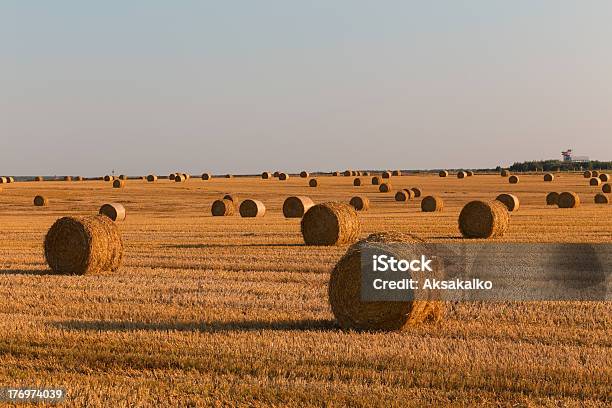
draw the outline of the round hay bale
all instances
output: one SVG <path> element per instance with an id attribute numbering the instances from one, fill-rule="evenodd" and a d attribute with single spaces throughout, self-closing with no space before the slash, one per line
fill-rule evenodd
<path id="1" fill-rule="evenodd" d="M 327 202 L 312 206 L 304 215 L 301 222 L 301 231 L 306 245 L 341 245 L 353 243 L 357 240 L 361 231 L 361 223 L 354 208 L 344 203 L 336 202 Z"/>
<path id="2" fill-rule="evenodd" d="M 594 198 L 594 203 L 597 204 L 608 204 L 609 202 L 609 197 L 605 194 L 601 193 L 597 193 Z"/>
<path id="3" fill-rule="evenodd" d="M 415 198 L 417 198 L 421 197 L 422 193 L 422 192 L 419 188 L 415 187 L 411 188 L 411 189 Z"/>
<path id="4" fill-rule="evenodd" d="M 509 212 L 513 212 L 518 211 L 518 210 L 520 206 L 520 202 L 517 196 L 510 194 L 502 193 L 504 194 L 499 194 L 496 198 L 497 201 L 499 201 L 504 204 L 507 209 Z"/>
<path id="5" fill-rule="evenodd" d="M 409 201 L 412 197 L 412 191 L 407 189 L 403 189 L 396 192 L 395 197 L 395 201 L 402 202 Z"/>
<path id="6" fill-rule="evenodd" d="M 609 194 L 612 193 L 612 185 L 607 183 L 602 185 L 602 192 L 605 193 Z"/>
<path id="7" fill-rule="evenodd" d="M 368 176 L 371 174 L 367 171 L 363 171 L 365 172 L 362 172 L 362 176 Z"/>
<path id="8" fill-rule="evenodd" d="M 437 196 L 425 196 L 421 202 L 421 210 L 424 212 L 438 212 L 442 211 L 444 207 L 443 199 Z"/>
<path id="9" fill-rule="evenodd" d="M 55 274 L 81 275 L 106 271 L 116 271 L 120 266 L 122 261 L 124 248 L 119 229 L 108 217 L 100 215 L 86 217 L 66 217 L 58 219 L 49 230 L 45 238 L 44 244 L 45 256 L 47 262 Z"/>
<path id="10" fill-rule="evenodd" d="M 309 186 L 312 187 L 317 187 L 318 185 L 318 180 L 315 178 L 311 178 L 309 181 Z"/>
<path id="11" fill-rule="evenodd" d="M 7 177 L 7 183 L 14 183 L 15 181 L 14 177 L 10 176 L 11 177 Z"/>
<path id="12" fill-rule="evenodd" d="M 115 180 L 114 180 L 112 185 L 114 189 L 115 188 L 123 188 L 125 185 L 125 181 L 121 179 L 117 179 Z"/>
<path id="13" fill-rule="evenodd" d="M 598 172 L 600 171 L 594 170 L 591 171 L 592 177 L 598 177 L 600 173 Z"/>
<path id="14" fill-rule="evenodd" d="M 508 170 L 504 169 L 502 169 L 500 173 L 501 177 L 506 177 L 510 176 L 510 172 Z"/>
<path id="15" fill-rule="evenodd" d="M 590 186 L 600 186 L 602 182 L 601 181 L 599 177 L 592 177 L 589 182 Z"/>
<path id="16" fill-rule="evenodd" d="M 43 177 L 39 176 L 35 177 L 34 181 L 38 182 L 42 182 L 43 181 Z"/>
<path id="17" fill-rule="evenodd" d="M 289 179 L 289 175 L 288 174 L 283 172 L 284 173 L 280 173 L 278 177 L 280 181 L 285 181 Z"/>
<path id="18" fill-rule="evenodd" d="M 147 181 L 150 182 L 156 182 L 158 177 L 155 175 L 151 174 L 147 176 Z"/>
<path id="19" fill-rule="evenodd" d="M 467 238 L 492 238 L 502 236 L 508 229 L 510 218 L 507 208 L 502 202 L 495 200 L 496 201 L 486 202 L 477 200 L 472 201 L 465 205 L 460 213 L 458 222 L 460 231 L 463 236 Z"/>
<path id="20" fill-rule="evenodd" d="M 266 210 L 265 205 L 261 201 L 252 199 L 246 199 L 240 204 L 239 208 L 239 212 L 242 217 L 264 217 Z"/>
<path id="21" fill-rule="evenodd" d="M 364 245 L 368 245 L 369 249 L 399 259 L 414 259 L 422 254 L 410 253 L 414 251 L 414 246 L 403 246 L 396 243 L 418 243 L 413 238 L 399 233 L 380 233 L 371 235 L 367 238 L 356 243 L 350 247 L 331 272 L 328 289 L 328 297 L 332 311 L 341 328 L 347 330 L 371 330 L 400 331 L 421 323 L 438 321 L 443 317 L 445 304 L 441 301 L 431 300 L 432 296 L 423 292 L 423 299 L 403 302 L 389 301 L 365 302 L 361 300 L 361 276 L 362 268 L 368 267 L 362 264 Z"/>
<path id="22" fill-rule="evenodd" d="M 469 177 L 471 177 L 475 174 L 474 173 L 473 171 L 468 171 L 470 170 L 466 171 L 466 175 Z"/>
<path id="23" fill-rule="evenodd" d="M 5 177 L 0 177 L 0 184 L 3 184 L 8 183 L 8 179 Z"/>
<path id="24" fill-rule="evenodd" d="M 580 206 L 580 199 L 577 193 L 571 192 L 563 192 L 559 195 L 558 202 L 558 208 L 575 208 Z"/>
<path id="25" fill-rule="evenodd" d="M 211 212 L 213 216 L 229 216 L 234 215 L 235 209 L 234 202 L 230 200 L 226 199 L 220 200 L 215 200 L 211 207 Z"/>
<path id="26" fill-rule="evenodd" d="M 280 173 L 279 171 L 276 171 L 273 173 L 273 177 L 278 178 Z"/>
<path id="27" fill-rule="evenodd" d="M 344 176 L 348 177 L 353 175 L 353 171 L 348 169 L 343 172 L 343 176 Z"/>
<path id="28" fill-rule="evenodd" d="M 379 192 L 383 193 L 387 193 L 391 191 L 392 189 L 392 185 L 389 183 L 383 183 L 379 185 Z"/>
<path id="29" fill-rule="evenodd" d="M 390 179 L 392 175 L 393 174 L 389 171 L 384 171 L 382 174 L 382 178 L 385 179 Z"/>
<path id="30" fill-rule="evenodd" d="M 201 175 L 201 179 L 205 181 L 211 180 L 212 179 L 212 175 L 209 173 L 204 173 Z"/>
<path id="31" fill-rule="evenodd" d="M 237 196 L 234 194 L 226 194 L 223 196 L 223 200 L 227 200 L 231 201 L 236 204 L 239 200 Z"/>
<path id="32" fill-rule="evenodd" d="M 555 192 L 551 192 L 547 194 L 546 199 L 546 204 L 549 205 L 558 205 L 559 193 Z"/>
<path id="33" fill-rule="evenodd" d="M 168 180 L 174 181 L 176 177 L 177 173 L 171 173 L 168 178 L 170 179 Z"/>
<path id="34" fill-rule="evenodd" d="M 370 202 L 368 198 L 364 196 L 353 196 L 349 202 L 349 204 L 357 211 L 365 211 L 369 210 L 370 206 Z"/>
<path id="35" fill-rule="evenodd" d="M 187 180 L 184 174 L 176 174 L 174 180 L 174 181 L 178 183 L 185 182 Z"/>
<path id="36" fill-rule="evenodd" d="M 106 203 L 101 206 L 99 210 L 99 214 L 106 216 L 113 221 L 124 221 L 126 218 L 126 211 L 123 205 L 119 203 Z"/>
<path id="37" fill-rule="evenodd" d="M 395 170 L 392 172 L 392 176 L 402 176 L 402 174 L 401 170 Z"/>
<path id="38" fill-rule="evenodd" d="M 224 177 L 224 178 L 231 179 L 233 178 L 233 175 L 231 174 L 226 174 Z"/>
<path id="39" fill-rule="evenodd" d="M 105 175 L 103 179 L 104 181 L 109 182 L 114 180 L 114 177 L 109 175 Z"/>
<path id="40" fill-rule="evenodd" d="M 583 174 L 584 178 L 586 178 L 591 179 L 589 178 L 593 177 L 592 172 L 587 170 Z"/>
<path id="41" fill-rule="evenodd" d="M 264 171 L 263 173 L 262 171 L 261 177 L 262 179 L 267 180 L 271 178 L 271 173 Z"/>
<path id="42" fill-rule="evenodd" d="M 603 173 L 599 175 L 599 179 L 603 182 L 607 182 L 610 181 L 610 177 L 609 174 Z"/>
<path id="43" fill-rule="evenodd" d="M 147 180 L 147 177 L 145 176 L 140 176 L 140 180 L 145 181 Z"/>
<path id="44" fill-rule="evenodd" d="M 82 181 L 84 180 L 82 176 L 78 176 L 74 178 L 76 179 L 74 180 L 78 181 Z"/>
<path id="45" fill-rule="evenodd" d="M 379 176 L 373 176 L 371 180 L 372 185 L 380 185 L 382 182 L 382 178 Z"/>
<path id="46" fill-rule="evenodd" d="M 36 195 L 33 201 L 34 206 L 39 206 L 37 207 L 43 206 L 47 206 L 49 202 L 47 198 L 43 196 L 39 195 Z"/>
<path id="47" fill-rule="evenodd" d="M 186 180 L 190 180 L 191 176 L 190 174 L 186 173 L 182 173 L 184 177 Z"/>
<path id="48" fill-rule="evenodd" d="M 467 173 L 464 171 L 459 171 L 457 174 L 457 178 L 460 179 L 466 178 L 467 177 Z"/>
<path id="49" fill-rule="evenodd" d="M 340 176 L 340 172 L 338 171 L 334 171 L 332 174 L 332 176 Z"/>
<path id="50" fill-rule="evenodd" d="M 548 173 L 544 175 L 544 181 L 547 182 L 552 182 L 554 179 L 554 175 L 552 173 Z"/>
<path id="51" fill-rule="evenodd" d="M 121 180 L 126 180 L 128 179 L 126 175 L 122 174 L 119 176 L 120 181 Z"/>
<path id="52" fill-rule="evenodd" d="M 64 176 L 63 180 L 66 181 L 72 181 L 72 177 L 70 176 Z"/>
<path id="53" fill-rule="evenodd" d="M 442 170 L 438 172 L 439 176 L 439 177 L 443 177 L 443 178 L 448 176 L 448 171 Z"/>
<path id="54" fill-rule="evenodd" d="M 360 178 L 359 179 L 358 177 L 353 180 L 353 186 L 361 186 L 362 182 Z"/>
<path id="55" fill-rule="evenodd" d="M 300 177 L 303 178 L 307 178 L 309 177 L 309 173 L 305 171 L 301 171 L 303 172 L 300 172 Z"/>
<path id="56" fill-rule="evenodd" d="M 362 171 L 356 171 L 355 174 L 357 176 L 362 176 Z"/>
<path id="57" fill-rule="evenodd" d="M 283 206 L 283 215 L 287 218 L 302 218 L 307 211 L 315 204 L 312 199 L 306 196 L 292 196 L 284 200 Z"/>
<path id="58" fill-rule="evenodd" d="M 518 184 L 519 182 L 519 177 L 515 175 L 511 175 L 508 179 L 510 184 Z"/>

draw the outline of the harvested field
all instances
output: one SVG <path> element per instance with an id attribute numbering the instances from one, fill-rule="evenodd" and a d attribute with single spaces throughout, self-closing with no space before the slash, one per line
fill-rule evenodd
<path id="1" fill-rule="evenodd" d="M 72 405 L 110 406 L 307 405 L 395 406 L 399 400 L 406 406 L 488 405 L 493 406 L 609 406 L 612 371 L 612 304 L 601 302 L 457 303 L 439 323 L 417 325 L 399 333 L 342 331 L 334 319 L 327 297 L 329 274 L 349 246 L 304 246 L 299 219 L 284 219 L 282 208 L 285 197 L 307 195 L 315 202 L 338 201 L 347 203 L 355 193 L 351 178 L 320 176 L 321 184 L 315 190 L 297 176 L 278 184 L 257 177 L 193 179 L 187 183 L 130 181 L 129 188 L 117 191 L 102 181 L 18 183 L 2 185 L 0 223 L 0 383 L 64 386 Z M 583 199 L 580 207 L 569 210 L 546 205 L 545 197 L 552 187 L 538 175 L 520 175 L 520 184 L 512 185 L 498 174 L 463 178 L 441 177 L 436 174 L 392 178 L 394 190 L 416 186 L 444 200 L 444 212 L 421 212 L 419 199 L 397 204 L 392 194 L 379 194 L 377 185 L 362 184 L 358 193 L 369 198 L 371 210 L 357 213 L 362 225 L 361 238 L 387 229 L 416 235 L 433 242 L 455 242 L 461 239 L 456 220 L 463 205 L 473 200 L 490 200 L 507 191 L 520 198 L 521 210 L 513 215 L 509 229 L 498 242 L 561 242 L 612 243 L 612 214 L 612 206 L 593 203 L 594 190 L 580 173 L 555 178 L 554 189 L 575 192 Z M 129 217 L 118 225 L 124 244 L 123 266 L 117 271 L 81 276 L 52 275 L 44 259 L 43 238 L 58 217 L 95 215 L 106 202 L 117 202 L 129 207 Z M 210 205 L 229 191 L 241 197 L 255 197 L 266 204 L 266 216 L 246 220 L 237 215 L 213 218 Z M 32 197 L 41 194 L 54 204 L 47 207 L 32 207 Z"/>

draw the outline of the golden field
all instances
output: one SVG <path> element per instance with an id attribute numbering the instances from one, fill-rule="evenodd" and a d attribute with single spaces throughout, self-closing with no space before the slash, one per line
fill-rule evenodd
<path id="1" fill-rule="evenodd" d="M 522 175 L 519 185 L 497 175 L 478 175 L 461 180 L 430 175 L 392 177 L 393 190 L 419 186 L 425 195 L 438 194 L 446 201 L 443 213 L 421 213 L 418 198 L 401 204 L 366 181 L 362 187 L 353 187 L 353 177 L 319 177 L 319 188 L 308 188 L 308 180 L 293 176 L 287 181 L 245 178 L 202 180 L 193 178 L 186 182 L 128 180 L 124 189 L 113 189 L 108 181 L 4 183 L 0 197 L 0 386 L 66 387 L 69 406 L 345 406 L 441 406 L 454 405 L 525 406 L 608 406 L 612 403 L 612 304 L 607 302 L 463 303 L 451 307 L 441 323 L 419 326 L 402 333 L 343 332 L 336 326 L 327 301 L 328 274 L 347 247 L 304 247 L 298 219 L 283 218 L 282 201 L 289 195 L 308 195 L 316 202 L 335 200 L 347 202 L 355 194 L 367 194 L 373 208 L 359 215 L 363 223 L 362 238 L 373 232 L 392 230 L 413 233 L 435 242 L 461 239 L 456 222 L 461 206 L 473 199 L 493 199 L 501 192 L 515 193 L 521 200 L 521 209 L 512 215 L 509 233 L 497 241 L 522 242 L 587 242 L 612 243 L 612 205 L 594 205 L 593 196 L 601 188 L 589 186 L 581 174 L 563 174 L 546 184 L 540 175 Z M 94 214 L 104 202 L 123 202 L 129 215 L 120 225 L 126 249 L 123 266 L 118 272 L 89 276 L 58 276 L 50 274 L 44 259 L 42 245 L 46 231 L 60 216 Z M 268 209 L 264 218 L 211 217 L 210 204 L 226 192 L 263 201 Z M 545 206 L 545 194 L 551 191 L 576 191 L 584 203 L 574 210 Z M 33 207 L 32 200 L 38 193 L 50 198 L 48 207 Z"/>

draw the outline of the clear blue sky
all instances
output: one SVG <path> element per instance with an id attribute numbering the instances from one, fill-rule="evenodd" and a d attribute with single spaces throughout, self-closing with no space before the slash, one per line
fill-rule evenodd
<path id="1" fill-rule="evenodd" d="M 265 170 L 331 170 L 349 168 L 422 168 L 494 166 L 520 160 L 560 157 L 560 150 L 571 147 L 578 154 L 612 161 L 612 1 L 497 0 L 395 1 L 322 0 L 164 1 L 3 0 L 0 4 L 0 174 L 23 175 L 52 174 L 101 175 L 113 170 L 136 175 L 151 172 L 163 174 L 173 171 L 254 172 Z"/>

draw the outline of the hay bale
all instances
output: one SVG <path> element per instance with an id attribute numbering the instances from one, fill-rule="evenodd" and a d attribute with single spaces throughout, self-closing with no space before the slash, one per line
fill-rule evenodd
<path id="1" fill-rule="evenodd" d="M 124 248 L 119 229 L 108 217 L 100 215 L 86 217 L 66 217 L 58 219 L 49 230 L 45 238 L 44 244 L 45 256 L 47 262 L 55 274 L 81 275 L 106 271 L 116 271 L 120 266 L 122 261 Z"/>
<path id="2" fill-rule="evenodd" d="M 401 170 L 395 170 L 392 172 L 392 176 L 402 176 L 402 174 Z"/>
<path id="3" fill-rule="evenodd" d="M 503 194 L 499 194 L 496 198 L 497 201 L 499 201 L 504 204 L 507 209 L 510 212 L 514 212 L 519 210 L 520 204 L 518 197 L 512 194 L 508 194 L 504 193 Z"/>
<path id="4" fill-rule="evenodd" d="M 519 177 L 515 175 L 511 175 L 508 180 L 510 184 L 518 184 L 520 180 L 519 181 Z"/>
<path id="5" fill-rule="evenodd" d="M 598 177 L 600 173 L 598 172 L 600 171 L 594 170 L 591 171 L 592 177 Z"/>
<path id="6" fill-rule="evenodd" d="M 236 204 L 237 204 L 239 200 L 237 196 L 234 194 L 226 194 L 223 196 L 223 200 L 227 200 L 231 201 Z"/>
<path id="7" fill-rule="evenodd" d="M 467 177 L 467 173 L 464 171 L 459 171 L 457 174 L 457 178 L 460 179 L 466 178 Z"/>
<path id="8" fill-rule="evenodd" d="M 38 182 L 42 182 L 43 181 L 43 177 L 39 176 L 35 177 L 34 181 Z"/>
<path id="9" fill-rule="evenodd" d="M 105 175 L 103 178 L 104 181 L 109 182 L 113 180 L 114 179 L 113 177 L 109 175 Z"/>
<path id="10" fill-rule="evenodd" d="M 449 171 L 442 170 L 438 173 L 440 178 L 441 176 L 442 178 L 447 177 L 449 173 L 447 172 Z"/>
<path id="11" fill-rule="evenodd" d="M 475 174 L 474 173 L 473 171 L 468 171 L 470 170 L 466 171 L 466 175 L 469 177 L 471 177 Z"/>
<path id="12" fill-rule="evenodd" d="M 209 173 L 204 173 L 201 175 L 201 179 L 205 181 L 211 180 L 212 179 L 212 175 Z"/>
<path id="13" fill-rule="evenodd" d="M 45 197 L 40 195 L 36 195 L 33 201 L 34 206 L 39 206 L 37 207 L 43 206 L 47 206 L 49 202 L 49 200 Z"/>
<path id="14" fill-rule="evenodd" d="M 283 215 L 287 218 L 302 218 L 307 211 L 313 206 L 314 206 L 314 202 L 309 197 L 305 196 L 292 196 L 284 200 L 283 206 Z"/>
<path id="15" fill-rule="evenodd" d="M 558 205 L 559 193 L 555 192 L 551 192 L 547 194 L 546 199 L 546 204 L 549 205 Z"/>
<path id="16" fill-rule="evenodd" d="M 510 176 L 510 172 L 508 170 L 504 169 L 502 169 L 500 173 L 501 177 L 506 177 Z"/>
<path id="17" fill-rule="evenodd" d="M 591 179 L 589 178 L 593 177 L 592 172 L 587 170 L 583 174 L 584 178 L 586 178 Z"/>
<path id="18" fill-rule="evenodd" d="M 552 173 L 548 173 L 544 175 L 544 181 L 547 182 L 552 182 L 554 179 L 554 175 Z"/>
<path id="19" fill-rule="evenodd" d="M 367 171 L 363 171 L 362 174 L 362 176 L 368 176 L 371 174 Z"/>
<path id="20" fill-rule="evenodd" d="M 309 177 L 309 173 L 305 171 L 301 171 L 300 173 L 300 177 L 303 178 L 307 178 Z"/>
<path id="21" fill-rule="evenodd" d="M 174 181 L 178 183 L 185 182 L 188 180 L 184 174 L 177 173 L 175 176 Z"/>
<path id="22" fill-rule="evenodd" d="M 72 177 L 70 176 L 64 176 L 63 180 L 66 181 L 72 181 Z"/>
<path id="23" fill-rule="evenodd" d="M 425 196 L 421 202 L 421 210 L 424 212 L 438 212 L 442 211 L 444 207 L 443 199 L 437 196 Z"/>
<path id="24" fill-rule="evenodd" d="M 558 202 L 558 208 L 575 208 L 580 206 L 580 199 L 577 193 L 571 192 L 563 192 L 559 195 Z"/>
<path id="25" fill-rule="evenodd" d="M 600 186 L 602 182 L 601 181 L 599 177 L 592 177 L 589 182 L 590 186 Z"/>
<path id="26" fill-rule="evenodd" d="M 413 251 L 413 247 L 398 245 L 396 243 L 417 243 L 413 238 L 399 233 L 380 233 L 374 234 L 350 247 L 331 272 L 328 290 L 328 297 L 332 311 L 341 328 L 347 330 L 373 330 L 400 331 L 425 322 L 436 322 L 443 317 L 445 304 L 441 301 L 429 300 L 434 297 L 424 293 L 423 299 L 403 302 L 365 302 L 361 300 L 361 283 L 362 261 L 364 244 L 376 249 L 377 253 L 386 254 L 397 259 L 413 259 L 421 254 L 407 253 Z"/>
<path id="27" fill-rule="evenodd" d="M 126 180 L 128 179 L 126 175 L 122 174 L 119 176 L 120 181 L 121 180 Z"/>
<path id="28" fill-rule="evenodd" d="M 156 175 L 151 174 L 147 176 L 147 182 L 156 182 L 158 178 Z"/>
<path id="29" fill-rule="evenodd" d="M 235 210 L 235 206 L 233 201 L 226 199 L 220 200 L 215 200 L 211 207 L 211 212 L 213 216 L 229 216 L 234 215 Z"/>
<path id="30" fill-rule="evenodd" d="M 306 245 L 341 245 L 353 243 L 357 240 L 361 231 L 361 223 L 354 208 L 344 203 L 336 202 L 327 202 L 312 206 L 304 215 L 301 222 L 301 231 Z"/>
<path id="31" fill-rule="evenodd" d="M 123 188 L 125 185 L 125 181 L 120 179 L 115 179 L 117 180 L 114 180 L 112 185 L 114 189 L 115 188 Z"/>
<path id="32" fill-rule="evenodd" d="M 612 185 L 607 183 L 602 185 L 602 192 L 605 193 L 609 194 L 612 193 Z"/>
<path id="33" fill-rule="evenodd" d="M 395 197 L 395 201 L 402 202 L 408 201 L 409 200 L 414 197 L 413 196 L 413 192 L 411 190 L 407 189 L 403 189 L 396 192 Z"/>
<path id="34" fill-rule="evenodd" d="M 340 172 L 338 171 L 334 171 L 332 174 L 332 176 L 340 176 Z"/>
<path id="35" fill-rule="evenodd" d="M 311 178 L 309 181 L 309 186 L 312 187 L 317 187 L 318 185 L 318 180 L 315 178 Z"/>
<path id="36" fill-rule="evenodd" d="M 355 176 L 362 176 L 362 172 L 360 171 L 356 171 L 355 174 Z"/>
<path id="37" fill-rule="evenodd" d="M 113 221 L 124 221 L 126 218 L 126 211 L 123 205 L 119 203 L 106 203 L 101 206 L 99 210 L 99 214 L 106 216 Z"/>
<path id="38" fill-rule="evenodd" d="M 422 192 L 419 188 L 413 187 L 411 189 L 413 193 L 414 198 L 418 198 L 421 197 L 422 193 Z"/>
<path id="39" fill-rule="evenodd" d="M 177 173 L 171 173 L 168 178 L 169 180 L 174 181 L 176 177 Z"/>
<path id="40" fill-rule="evenodd" d="M 348 169 L 343 172 L 343 176 L 348 177 L 353 175 L 353 171 L 349 169 Z"/>
<path id="41" fill-rule="evenodd" d="M 608 204 L 609 202 L 609 197 L 605 194 L 601 193 L 597 193 L 594 198 L 594 203 L 597 204 Z"/>
<path id="42" fill-rule="evenodd" d="M 465 205 L 460 213 L 458 222 L 460 231 L 464 238 L 493 238 L 502 236 L 508 229 L 510 219 L 508 210 L 505 204 L 497 200 L 489 202 L 477 201 L 472 201 Z"/>
<path id="43" fill-rule="evenodd" d="M 387 193 L 391 191 L 392 189 L 392 185 L 389 183 L 383 183 L 379 185 L 379 192 L 383 193 Z"/>
<path id="44" fill-rule="evenodd" d="M 353 180 L 353 186 L 361 186 L 362 182 L 362 180 L 358 177 Z"/>
<path id="45" fill-rule="evenodd" d="M 246 199 L 240 204 L 239 208 L 239 212 L 242 217 L 264 217 L 266 210 L 265 205 L 261 201 L 252 199 Z"/>
<path id="46" fill-rule="evenodd" d="M 263 173 L 262 171 L 261 178 L 265 180 L 266 180 L 270 179 L 272 175 L 271 174 L 270 172 L 264 171 Z"/>
<path id="47" fill-rule="evenodd" d="M 392 175 L 393 174 L 389 171 L 384 171 L 382 174 L 382 178 L 385 179 L 390 179 Z"/>
<path id="48" fill-rule="evenodd" d="M 231 179 L 233 178 L 233 175 L 231 174 L 226 174 L 224 177 L 224 178 Z"/>
<path id="49" fill-rule="evenodd" d="M 190 174 L 186 173 L 182 173 L 186 180 L 190 180 L 191 176 Z"/>
<path id="50" fill-rule="evenodd" d="M 279 171 L 276 171 L 273 173 L 273 177 L 278 178 L 280 173 Z"/>
<path id="51" fill-rule="evenodd" d="M 355 196 L 350 199 L 349 204 L 357 211 L 365 211 L 369 210 L 370 206 L 370 202 L 368 198 L 365 196 Z"/>
<path id="52" fill-rule="evenodd" d="M 283 172 L 279 174 L 278 179 L 282 181 L 285 181 L 289 179 L 289 175 L 286 173 Z"/>
<path id="53" fill-rule="evenodd" d="M 610 176 L 608 174 L 604 173 L 603 173 L 599 175 L 599 179 L 603 182 L 606 182 L 610 181 Z"/>
<path id="54" fill-rule="evenodd" d="M 3 176 L 4 177 L 0 177 L 0 184 L 4 184 L 8 183 L 8 179 L 7 178 Z"/>
<path id="55" fill-rule="evenodd" d="M 382 178 L 379 176 L 373 176 L 371 180 L 372 185 L 380 185 L 382 182 Z"/>
<path id="56" fill-rule="evenodd" d="M 82 181 L 84 180 L 82 176 L 76 176 L 75 179 L 77 181 Z"/>
<path id="57" fill-rule="evenodd" d="M 10 183 L 14 183 L 15 181 L 14 177 L 10 176 L 8 177 L 7 178 L 7 182 Z"/>

